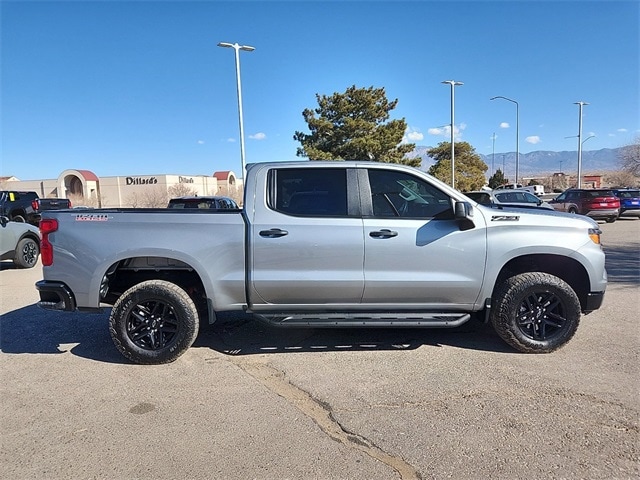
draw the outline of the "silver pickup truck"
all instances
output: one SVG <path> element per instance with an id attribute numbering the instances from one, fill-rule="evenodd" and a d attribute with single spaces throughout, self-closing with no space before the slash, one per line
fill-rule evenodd
<path id="1" fill-rule="evenodd" d="M 188 349 L 196 339 L 200 322 L 214 323 L 219 312 L 244 311 L 264 321 L 284 326 L 342 327 L 456 327 L 473 318 L 490 323 L 506 342 L 523 353 L 551 352 L 568 342 L 576 331 L 581 314 L 600 308 L 607 281 L 598 225 L 587 217 L 530 209 L 495 209 L 482 206 L 416 168 L 376 162 L 308 162 L 252 164 L 247 170 L 243 210 L 112 209 L 46 212 L 41 220 L 43 279 L 36 284 L 43 309 L 97 311 L 111 304 L 110 333 L 119 351 L 134 363 L 149 364 L 172 362 Z"/>

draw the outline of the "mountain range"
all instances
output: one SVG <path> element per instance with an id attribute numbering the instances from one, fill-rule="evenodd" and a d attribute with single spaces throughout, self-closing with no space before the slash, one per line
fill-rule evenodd
<path id="1" fill-rule="evenodd" d="M 578 166 L 578 151 L 535 151 L 527 153 L 519 153 L 519 177 L 528 176 L 535 176 L 545 174 L 549 175 L 562 172 L 568 175 L 576 175 Z M 582 151 L 582 171 L 585 174 L 619 170 L 618 161 L 622 148 L 611 148 L 588 151 Z M 477 154 L 489 167 L 486 174 L 490 175 L 498 169 L 502 170 L 507 176 L 515 174 L 515 152 L 502 152 L 489 155 Z M 426 153 L 433 147 L 423 146 L 417 146 L 412 153 L 408 155 L 412 158 L 420 157 L 422 161 L 421 170 L 428 170 L 436 161 Z"/>

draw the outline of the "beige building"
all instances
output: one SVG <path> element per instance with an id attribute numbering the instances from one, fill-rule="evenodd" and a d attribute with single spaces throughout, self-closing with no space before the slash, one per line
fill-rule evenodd
<path id="1" fill-rule="evenodd" d="M 14 177 L 3 178 L 2 189 L 25 191 L 36 191 L 41 198 L 70 198 L 74 206 L 85 206 L 105 208 L 116 207 L 157 207 L 166 206 L 169 198 L 186 195 L 210 196 L 215 195 L 228 196 L 241 203 L 242 181 L 232 171 L 216 172 L 211 176 L 197 175 L 140 175 L 109 177 L 99 177 L 90 171 L 69 169 L 62 172 L 57 179 L 22 181 Z"/>

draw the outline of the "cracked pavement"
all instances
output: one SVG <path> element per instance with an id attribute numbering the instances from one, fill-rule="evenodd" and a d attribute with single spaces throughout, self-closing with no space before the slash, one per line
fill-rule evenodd
<path id="1" fill-rule="evenodd" d="M 39 270 L 0 269 L 0 371 L 2 375 L 0 422 L 0 474 L 3 478 L 190 479 L 228 478 L 291 479 L 421 479 L 639 478 L 640 332 L 638 326 L 640 306 L 640 220 L 623 220 L 601 225 L 611 281 L 603 308 L 583 318 L 577 334 L 565 348 L 545 356 L 514 353 L 485 325 L 469 323 L 453 330 L 363 330 L 277 329 L 234 315 L 203 331 L 193 348 L 172 365 L 138 366 L 126 362 L 113 346 L 107 330 L 107 316 L 45 312 L 34 306 L 38 296 L 32 284 L 41 277 Z"/>

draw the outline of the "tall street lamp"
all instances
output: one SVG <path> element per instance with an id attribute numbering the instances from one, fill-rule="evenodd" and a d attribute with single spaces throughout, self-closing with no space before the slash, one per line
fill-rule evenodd
<path id="1" fill-rule="evenodd" d="M 519 168 L 519 106 L 518 102 L 509 98 L 502 96 L 496 96 L 489 99 L 492 100 L 499 99 L 503 99 L 513 103 L 516 105 L 516 151 L 515 172 L 515 180 L 514 184 L 518 184 Z"/>
<path id="2" fill-rule="evenodd" d="M 444 84 L 449 84 L 451 87 L 451 184 L 452 188 L 455 188 L 455 152 L 454 148 L 455 136 L 455 123 L 454 119 L 455 95 L 455 86 L 463 85 L 463 83 L 458 81 L 450 80 L 440 82 Z"/>
<path id="3" fill-rule="evenodd" d="M 577 102 L 574 102 L 574 104 L 579 105 L 579 121 L 578 144 L 578 168 L 577 177 L 578 175 L 577 184 L 577 188 L 580 189 L 581 187 L 582 165 L 582 140 L 581 142 L 582 134 L 582 122 L 583 106 L 588 105 L 588 103 L 581 101 Z"/>
<path id="4" fill-rule="evenodd" d="M 237 91 L 239 118 L 240 139 L 241 153 L 242 173 L 243 183 L 245 179 L 246 169 L 245 154 L 244 135 L 243 118 L 242 101 L 241 84 L 239 51 L 241 50 L 249 52 L 255 50 L 255 47 L 244 45 L 240 45 L 237 43 L 232 43 L 221 42 L 217 44 L 219 47 L 232 48 L 235 50 L 235 63 L 236 69 Z"/>

